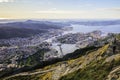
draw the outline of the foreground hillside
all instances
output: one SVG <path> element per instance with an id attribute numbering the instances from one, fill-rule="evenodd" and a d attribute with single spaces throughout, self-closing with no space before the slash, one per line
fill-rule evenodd
<path id="1" fill-rule="evenodd" d="M 120 80 L 120 35 L 115 36 L 117 39 L 116 44 L 112 42 L 107 43 L 100 47 L 93 49 L 89 48 L 85 48 L 82 54 L 80 50 L 77 51 L 77 53 L 80 53 L 78 56 L 75 51 L 72 55 L 76 54 L 77 56 L 69 59 L 68 61 L 66 58 L 66 60 L 59 62 L 55 64 L 50 65 L 43 68 L 30 71 L 26 72 L 24 72 L 12 75 L 7 77 L 1 78 L 1 80 Z M 114 52 L 113 49 L 114 44 L 116 46 L 116 50 Z M 66 56 L 68 57 L 69 56 L 70 58 L 70 55 Z"/>

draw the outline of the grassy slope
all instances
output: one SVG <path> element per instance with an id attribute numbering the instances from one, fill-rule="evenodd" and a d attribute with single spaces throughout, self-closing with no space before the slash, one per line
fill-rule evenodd
<path id="1" fill-rule="evenodd" d="M 117 62 L 117 60 L 107 63 L 103 63 L 104 61 L 104 59 L 99 60 L 101 61 L 94 61 L 92 62 L 84 68 L 82 69 L 80 69 L 72 73 L 66 75 L 61 78 L 60 80 L 105 80 L 106 79 L 108 74 L 110 73 L 112 69 L 120 65 L 120 58 Z"/>
<path id="2" fill-rule="evenodd" d="M 120 67 L 120 52 L 119 47 L 120 49 L 119 45 L 120 46 L 119 44 L 117 45 L 118 51 L 117 53 L 110 56 L 107 55 L 110 53 L 110 50 L 108 54 L 107 52 L 109 49 L 110 48 L 105 46 L 101 49 L 101 53 L 99 53 L 103 55 L 98 55 L 100 56 L 98 58 L 101 56 L 101 58 L 97 60 L 92 61 L 91 63 L 87 65 L 83 68 L 73 72 L 73 73 L 68 74 L 62 77 L 60 80 L 104 80 L 108 78 L 108 76 L 112 70 L 116 68 L 116 67 Z M 119 41 L 120 41 L 120 35 L 118 35 L 116 36 Z M 111 80 L 113 78 L 109 79 Z M 114 79 L 117 80 L 117 78 Z"/>

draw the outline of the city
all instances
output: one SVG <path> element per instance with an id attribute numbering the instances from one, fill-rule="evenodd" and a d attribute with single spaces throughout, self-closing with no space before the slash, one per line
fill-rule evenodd
<path id="1" fill-rule="evenodd" d="M 120 80 L 120 0 L 0 0 L 0 80 Z"/>

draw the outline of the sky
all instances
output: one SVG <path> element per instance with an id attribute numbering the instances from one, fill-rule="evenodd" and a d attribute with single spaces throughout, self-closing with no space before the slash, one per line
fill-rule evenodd
<path id="1" fill-rule="evenodd" d="M 0 19 L 36 19 L 34 18 L 39 19 L 120 19 L 120 0 L 0 0 Z"/>

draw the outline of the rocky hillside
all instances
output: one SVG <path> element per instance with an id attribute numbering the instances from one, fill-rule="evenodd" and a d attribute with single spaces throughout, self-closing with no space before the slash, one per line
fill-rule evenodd
<path id="1" fill-rule="evenodd" d="M 111 42 L 107 43 L 102 46 L 95 49 L 94 49 L 87 48 L 85 52 L 84 50 L 82 54 L 80 49 L 79 51 L 78 49 L 77 53 L 76 53 L 76 50 L 74 53 L 70 53 L 74 56 L 75 53 L 77 56 L 69 59 L 65 59 L 60 62 L 53 64 L 50 65 L 43 68 L 37 69 L 31 71 L 18 73 L 7 77 L 1 78 L 1 80 L 120 80 L 120 35 L 116 35 L 116 42 Z M 114 45 L 116 47 L 114 51 L 113 49 Z M 78 53 L 80 53 L 81 54 L 77 54 Z"/>

